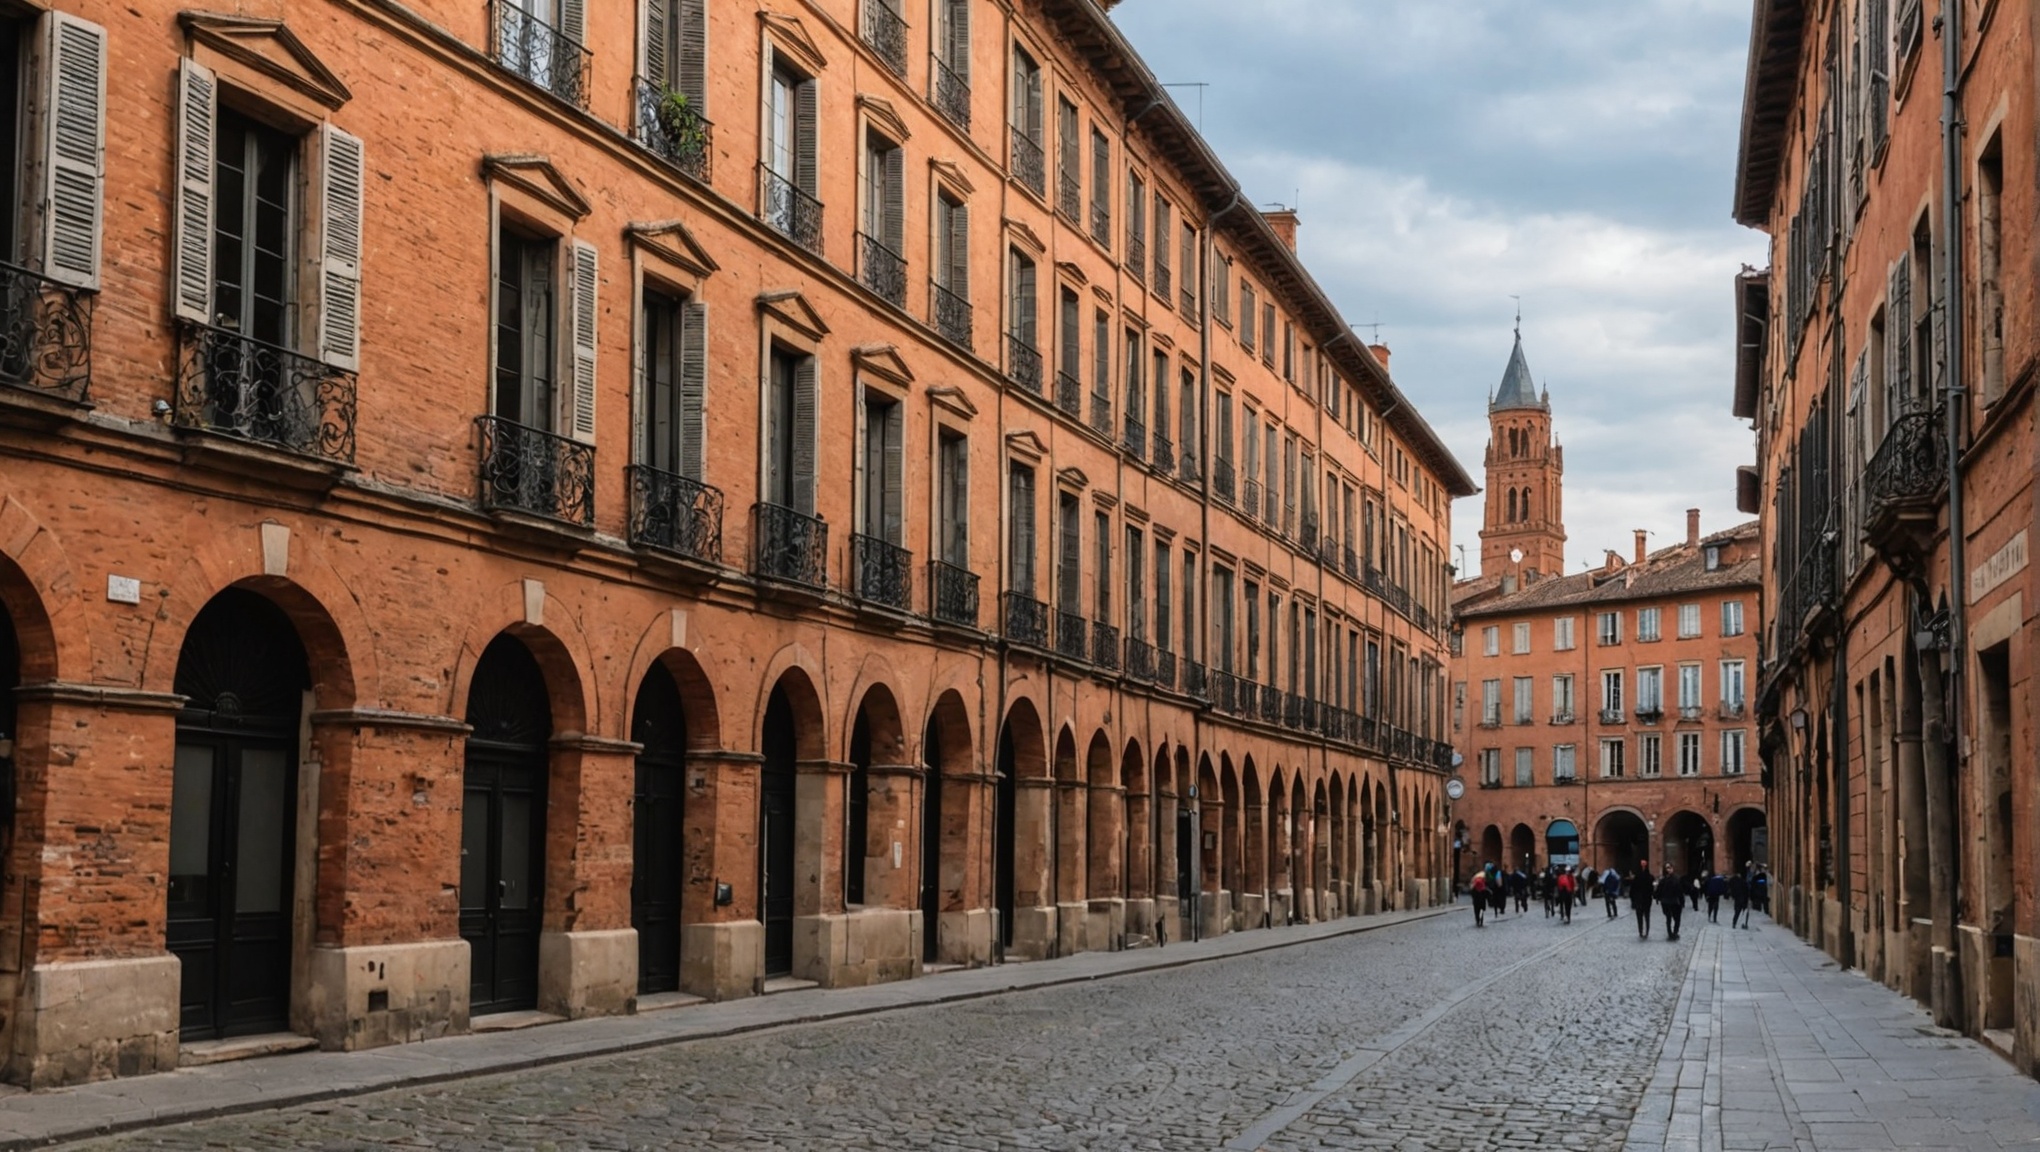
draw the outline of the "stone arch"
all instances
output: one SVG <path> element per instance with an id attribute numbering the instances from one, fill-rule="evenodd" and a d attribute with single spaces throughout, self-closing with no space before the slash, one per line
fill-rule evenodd
<path id="1" fill-rule="evenodd" d="M 1527 823 L 1518 822 L 1510 830 L 1506 868 L 1510 870 L 1521 869 L 1534 872 L 1536 866 L 1537 850 L 1537 838 L 1535 832 Z"/>
<path id="2" fill-rule="evenodd" d="M 1723 871 L 1743 871 L 1765 862 L 1759 858 L 1756 832 L 1767 828 L 1767 814 L 1761 806 L 1743 805 L 1731 809 L 1724 822 L 1727 857 L 1724 862 Z"/>
<path id="3" fill-rule="evenodd" d="M 1129 739 L 1119 759 L 1119 782 L 1124 799 L 1124 817 L 1122 855 L 1123 889 L 1130 902 L 1147 901 L 1147 907 L 1130 906 L 1127 913 L 1127 931 L 1135 935 L 1147 935 L 1152 927 L 1152 901 L 1155 895 L 1154 824 L 1156 811 L 1154 790 L 1138 740 Z"/>
<path id="4" fill-rule="evenodd" d="M 1124 898 L 1125 790 L 1119 783 L 1109 737 L 1099 728 L 1088 743 L 1085 754 L 1083 786 L 1076 790 L 1084 802 L 1086 827 L 1084 893 L 1090 899 Z"/>
<path id="5" fill-rule="evenodd" d="M 818 660 L 803 645 L 796 643 L 783 646 L 764 666 L 751 725 L 749 748 L 762 748 L 764 744 L 766 712 L 773 692 L 784 688 L 795 721 L 795 755 L 799 760 L 820 762 L 826 758 L 834 742 L 829 738 L 826 723 L 824 679 Z"/>
<path id="6" fill-rule="evenodd" d="M 1216 894 L 1222 885 L 1222 869 L 1225 853 L 1224 830 L 1226 823 L 1223 792 L 1210 753 L 1201 750 L 1197 758 L 1197 771 L 1198 829 L 1201 842 L 1204 833 L 1209 832 L 1216 840 L 1214 850 L 1197 854 L 1199 875 L 1194 879 L 1199 892 Z"/>
<path id="7" fill-rule="evenodd" d="M 1218 875 L 1218 887 L 1227 894 L 1235 914 L 1245 888 L 1243 849 L 1244 810 L 1240 781 L 1231 756 L 1222 751 L 1219 761 L 1219 779 L 1223 821 L 1219 841 L 1222 858 Z"/>
<path id="8" fill-rule="evenodd" d="M 92 637 L 70 561 L 56 535 L 41 524 L 18 500 L 0 497 L 0 605 L 11 617 L 19 650 L 21 683 L 30 684 L 68 680 L 89 681 L 94 671 Z"/>
<path id="9" fill-rule="evenodd" d="M 1341 912 L 1347 910 L 1349 901 L 1346 853 L 1348 848 L 1349 834 L 1345 814 L 1347 791 L 1341 773 L 1331 772 L 1327 785 L 1329 810 L 1327 841 L 1329 850 L 1328 861 L 1324 884 L 1333 894 L 1337 910 Z"/>
<path id="10" fill-rule="evenodd" d="M 634 700 L 648 670 L 653 664 L 663 665 L 678 691 L 686 721 L 689 752 L 708 752 L 722 749 L 722 725 L 714 681 L 710 679 L 694 646 L 674 643 L 680 637 L 669 616 L 661 615 L 652 621 L 639 636 L 625 674 L 629 698 Z M 634 719 L 627 714 L 623 720 L 627 730 Z"/>
<path id="11" fill-rule="evenodd" d="M 1267 887 L 1266 866 L 1266 816 L 1263 793 L 1256 764 L 1251 754 L 1243 756 L 1241 774 L 1243 818 L 1241 855 L 1243 892 L 1264 898 Z M 1257 910 L 1250 906 L 1245 909 L 1254 926 L 1259 926 L 1259 917 L 1252 914 Z"/>
<path id="12" fill-rule="evenodd" d="M 907 732 L 899 702 L 902 694 L 894 687 L 904 683 L 881 654 L 875 652 L 866 655 L 860 663 L 857 674 L 851 681 L 847 699 L 849 711 L 845 715 L 841 738 L 846 741 L 859 713 L 871 706 L 888 712 L 891 731 L 881 733 L 874 730 L 874 738 L 897 735 L 898 746 L 880 754 L 893 763 L 906 763 L 909 755 Z M 875 727 L 888 724 L 888 714 L 874 713 L 867 718 Z"/>
<path id="13" fill-rule="evenodd" d="M 995 770 L 996 782 L 994 836 L 994 903 L 999 915 L 999 938 L 1004 947 L 1029 958 L 1050 958 L 1056 938 L 1052 868 L 1052 778 L 1042 714 L 1031 697 L 1021 696 L 1011 700 L 1000 728 Z"/>
<path id="14" fill-rule="evenodd" d="M 1052 762 L 1054 799 L 1050 814 L 1054 903 L 1071 904 L 1085 900 L 1086 868 L 1086 849 L 1088 837 L 1088 798 L 1083 769 L 1080 763 L 1073 729 L 1066 723 L 1057 733 Z"/>
<path id="15" fill-rule="evenodd" d="M 1649 840 L 1649 826 L 1640 812 L 1629 806 L 1613 806 L 1602 811 L 1595 821 L 1593 832 L 1596 867 L 1603 870 L 1612 867 L 1625 876 L 1654 857 Z"/>
<path id="16" fill-rule="evenodd" d="M 972 911 L 985 903 L 972 846 L 972 787 L 966 779 L 974 774 L 976 761 L 968 708 L 961 693 L 953 688 L 941 692 L 930 712 L 920 745 L 924 769 L 919 810 L 916 877 L 922 914 L 922 961 L 967 963 L 989 959 L 989 941 L 980 948 L 978 935 L 972 931 Z"/>
<path id="17" fill-rule="evenodd" d="M 844 834 L 842 846 L 843 901 L 849 906 L 906 907 L 910 897 L 905 856 L 895 865 L 890 849 L 898 830 L 910 817 L 913 801 L 912 767 L 907 760 L 907 738 L 896 697 L 886 682 L 874 679 L 865 686 L 848 726 L 849 737 L 845 757 L 851 768 L 844 785 Z"/>
<path id="18" fill-rule="evenodd" d="M 1713 826 L 1703 814 L 1690 810 L 1683 809 L 1674 813 L 1662 823 L 1660 867 L 1668 863 L 1681 877 L 1714 870 L 1717 849 Z"/>

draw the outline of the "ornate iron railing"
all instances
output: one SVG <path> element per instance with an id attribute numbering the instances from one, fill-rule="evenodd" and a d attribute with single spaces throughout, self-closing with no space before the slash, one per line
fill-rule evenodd
<path id="1" fill-rule="evenodd" d="M 1264 498 L 1262 518 L 1265 524 L 1272 528 L 1280 524 L 1278 506 L 1278 493 L 1272 483 L 1264 488 L 1263 496 Z"/>
<path id="2" fill-rule="evenodd" d="M 931 57 L 930 82 L 930 98 L 938 111 L 958 127 L 967 131 L 971 123 L 971 92 L 969 84 L 950 67 L 947 62 L 938 55 Z"/>
<path id="3" fill-rule="evenodd" d="M 973 347 L 973 310 L 970 301 L 938 282 L 930 281 L 930 296 L 932 323 L 940 336 L 967 351 Z"/>
<path id="4" fill-rule="evenodd" d="M 1049 608 L 1044 602 L 1018 592 L 1006 592 L 1004 596 L 1004 635 L 1009 641 L 1044 650 L 1049 646 Z"/>
<path id="5" fill-rule="evenodd" d="M 1082 227 L 1083 217 L 1081 191 L 1081 178 L 1068 164 L 1059 165 L 1058 176 L 1058 211 L 1078 228 Z"/>
<path id="6" fill-rule="evenodd" d="M 1158 255 L 1153 271 L 1153 291 L 1166 304 L 1171 296 L 1172 280 L 1172 267 Z"/>
<path id="7" fill-rule="evenodd" d="M 1182 664 L 1183 676 L 1181 689 L 1185 694 L 1199 698 L 1205 698 L 1208 693 L 1208 672 L 1205 665 L 1197 661 L 1185 659 Z"/>
<path id="8" fill-rule="evenodd" d="M 932 561 L 929 565 L 931 614 L 937 621 L 974 628 L 978 625 L 979 609 L 978 575 L 966 569 L 940 561 Z"/>
<path id="9" fill-rule="evenodd" d="M 1222 713 L 1235 714 L 1239 707 L 1239 679 L 1232 674 L 1221 670 L 1215 670 L 1210 673 L 1210 699 L 1213 707 Z"/>
<path id="10" fill-rule="evenodd" d="M 1348 579 L 1358 582 L 1360 578 L 1360 565 L 1357 551 L 1352 546 L 1348 546 L 1343 549 L 1343 570 Z"/>
<path id="11" fill-rule="evenodd" d="M 1090 425 L 1093 431 L 1103 437 L 1110 438 L 1113 427 L 1112 405 L 1109 396 L 1094 392 L 1091 397 L 1090 412 Z"/>
<path id="12" fill-rule="evenodd" d="M 1081 382 L 1077 377 L 1065 371 L 1058 371 L 1056 379 L 1056 388 L 1055 401 L 1058 408 L 1073 418 L 1079 417 L 1081 412 L 1082 389 Z"/>
<path id="13" fill-rule="evenodd" d="M 76 403 L 85 403 L 90 385 L 92 317 L 96 294 L 68 286 L 12 264 L 0 263 L 0 384 Z"/>
<path id="14" fill-rule="evenodd" d="M 1150 461 L 1152 465 L 1158 472 L 1166 473 L 1174 469 L 1174 453 L 1172 441 L 1158 429 L 1151 437 L 1150 442 L 1151 446 Z"/>
<path id="15" fill-rule="evenodd" d="M 1071 660 L 1086 660 L 1089 654 L 1087 620 L 1079 613 L 1059 609 L 1056 615 L 1055 641 L 1057 653 Z"/>
<path id="16" fill-rule="evenodd" d="M 878 238 L 859 231 L 860 280 L 869 289 L 897 307 L 904 307 L 906 300 L 906 261 Z"/>
<path id="17" fill-rule="evenodd" d="M 1162 688 L 1173 690 L 1176 684 L 1177 664 L 1176 654 L 1165 649 L 1158 648 L 1155 653 L 1152 682 Z"/>
<path id="18" fill-rule="evenodd" d="M 1028 132 L 1019 126 L 1012 126 L 1009 133 L 1010 141 L 1009 169 L 1014 177 L 1038 195 L 1044 195 L 1046 190 L 1044 156 L 1041 144 L 1030 136 Z"/>
<path id="19" fill-rule="evenodd" d="M 1091 233 L 1094 240 L 1100 244 L 1109 247 L 1111 240 L 1111 215 L 1109 195 L 1100 199 L 1093 199 L 1091 207 Z"/>
<path id="20" fill-rule="evenodd" d="M 1262 721 L 1271 724 L 1279 724 L 1282 718 L 1284 693 L 1272 685 L 1261 686 L 1259 693 L 1260 701 L 1260 717 Z"/>
<path id="21" fill-rule="evenodd" d="M 1319 543 L 1319 522 L 1317 514 L 1313 511 L 1305 511 L 1299 518 L 1298 540 L 1306 551 L 1315 553 Z"/>
<path id="22" fill-rule="evenodd" d="M 576 106 L 586 107 L 588 94 L 588 77 L 592 53 L 561 31 L 510 0 L 491 0 L 491 55 L 500 66 Z"/>
<path id="23" fill-rule="evenodd" d="M 1115 671 L 1121 667 L 1121 648 L 1120 635 L 1117 627 L 1102 621 L 1092 621 L 1092 662 L 1101 669 Z"/>
<path id="24" fill-rule="evenodd" d="M 907 74 L 907 25 L 902 16 L 883 0 L 862 0 L 861 38 L 896 75 L 903 77 Z"/>
<path id="25" fill-rule="evenodd" d="M 1232 462 L 1224 457 L 1214 461 L 1212 479 L 1213 493 L 1216 498 L 1229 503 L 1235 499 L 1235 477 Z"/>
<path id="26" fill-rule="evenodd" d="M 1803 551 L 1799 562 L 1793 573 L 1784 583 L 1779 594 L 1778 637 L 1778 653 L 1782 654 L 1792 648 L 1812 615 L 1834 604 L 1836 592 L 1834 547 L 1823 527 L 1806 534 L 1801 544 Z"/>
<path id="27" fill-rule="evenodd" d="M 827 557 L 828 525 L 821 519 L 772 502 L 760 502 L 753 505 L 754 573 L 759 576 L 820 589 L 827 587 Z"/>
<path id="28" fill-rule="evenodd" d="M 1008 332 L 1006 337 L 1007 349 L 1007 375 L 1012 382 L 1030 392 L 1040 396 L 1042 389 L 1042 362 L 1039 350 L 1015 333 Z"/>
<path id="29" fill-rule="evenodd" d="M 860 534 L 851 534 L 851 560 L 855 594 L 865 601 L 904 611 L 910 609 L 912 554 L 903 547 L 885 540 Z"/>
<path id="30" fill-rule="evenodd" d="M 1155 661 L 1156 651 L 1152 645 L 1138 638 L 1127 637 L 1124 642 L 1124 670 L 1127 677 L 1141 681 L 1152 681 L 1155 676 Z"/>
<path id="31" fill-rule="evenodd" d="M 351 463 L 355 453 L 357 375 L 301 354 L 218 327 L 180 321 L 180 353 L 174 421 L 180 426 L 205 430 L 299 454 Z"/>
<path id="32" fill-rule="evenodd" d="M 636 97 L 636 138 L 638 143 L 695 180 L 705 183 L 711 179 L 713 126 L 681 95 L 637 77 L 633 81 Z"/>
<path id="33" fill-rule="evenodd" d="M 1122 446 L 1126 454 L 1136 459 L 1144 458 L 1146 449 L 1147 433 L 1143 422 L 1130 412 L 1125 416 L 1122 442 Z"/>
<path id="34" fill-rule="evenodd" d="M 1194 451 L 1186 444 L 1177 461 L 1177 475 L 1179 480 L 1187 484 L 1194 484 L 1201 478 L 1201 474 Z"/>
<path id="35" fill-rule="evenodd" d="M 1868 463 L 1863 479 L 1867 519 L 1873 520 L 1902 503 L 1933 499 L 1941 490 L 1947 477 L 1939 411 L 1931 408 L 1904 414 L 1894 421 Z"/>
<path id="36" fill-rule="evenodd" d="M 1139 229 L 1129 226 L 1127 238 L 1125 267 L 1135 280 L 1145 284 L 1146 278 L 1146 241 Z"/>
<path id="37" fill-rule="evenodd" d="M 811 253 L 821 255 L 823 251 L 823 213 L 821 203 L 790 180 L 774 171 L 765 162 L 758 165 L 760 219 Z"/>
<path id="38" fill-rule="evenodd" d="M 484 507 L 522 512 L 585 526 L 592 526 L 594 515 L 594 446 L 498 417 L 485 416 L 477 418 L 481 433 L 480 498 Z"/>
<path id="39" fill-rule="evenodd" d="M 644 465 L 627 466 L 627 479 L 632 493 L 631 542 L 718 564 L 721 560 L 724 495 L 719 489 L 671 472 Z"/>

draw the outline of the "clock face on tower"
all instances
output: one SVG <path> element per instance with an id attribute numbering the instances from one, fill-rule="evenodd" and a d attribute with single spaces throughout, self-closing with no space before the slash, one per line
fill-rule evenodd
<path id="1" fill-rule="evenodd" d="M 1512 548 L 1509 554 L 1510 559 L 1512 563 L 1520 563 L 1524 555 L 1523 551 L 1519 548 Z"/>

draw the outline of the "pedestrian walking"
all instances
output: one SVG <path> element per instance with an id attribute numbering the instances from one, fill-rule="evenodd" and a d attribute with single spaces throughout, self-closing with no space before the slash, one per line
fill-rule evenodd
<path id="1" fill-rule="evenodd" d="M 1477 871 L 1472 879 L 1470 888 L 1476 927 L 1481 929 L 1485 924 L 1486 899 L 1488 894 L 1486 875 L 1484 871 Z"/>
<path id="2" fill-rule="evenodd" d="M 1651 912 L 1655 894 L 1655 884 L 1646 861 L 1640 861 L 1636 871 L 1626 884 L 1632 910 L 1636 919 L 1639 939 L 1649 939 Z"/>
<path id="3" fill-rule="evenodd" d="M 1497 865 L 1490 863 L 1486 869 L 1487 887 L 1489 909 L 1498 919 L 1506 909 L 1506 897 L 1502 872 Z"/>
<path id="4" fill-rule="evenodd" d="M 1759 867 L 1752 882 L 1751 901 L 1756 911 L 1769 915 L 1770 884 L 1767 872 L 1764 868 Z"/>
<path id="5" fill-rule="evenodd" d="M 1732 914 L 1731 925 L 1732 929 L 1737 927 L 1748 928 L 1750 895 L 1748 882 L 1741 872 L 1729 877 L 1726 883 L 1726 892 L 1732 905 Z"/>
<path id="6" fill-rule="evenodd" d="M 1515 899 L 1517 912 L 1527 914 L 1529 895 L 1529 879 L 1520 866 L 1511 873 L 1508 889 Z"/>
<path id="7" fill-rule="evenodd" d="M 1688 894 L 1686 887 L 1668 863 L 1656 882 L 1660 906 L 1663 914 L 1668 941 L 1675 942 L 1679 939 L 1682 917 Z"/>
<path id="8" fill-rule="evenodd" d="M 1540 898 L 1547 920 L 1556 915 L 1559 892 L 1556 883 L 1555 866 L 1551 866 L 1539 873 L 1537 883 Z M 1569 901 L 1568 895 L 1564 898 Z"/>
<path id="9" fill-rule="evenodd" d="M 1727 889 L 1726 878 L 1717 872 L 1710 875 L 1705 882 L 1704 893 L 1706 901 L 1708 919 L 1710 923 L 1718 923 L 1718 911 L 1721 899 Z"/>
<path id="10" fill-rule="evenodd" d="M 1570 870 L 1560 871 L 1554 882 L 1562 922 L 1569 925 L 1572 920 L 1573 899 L 1576 887 L 1576 881 Z"/>
<path id="11" fill-rule="evenodd" d="M 1621 879 L 1619 873 L 1611 866 L 1600 876 L 1600 888 L 1604 899 L 1607 919 L 1613 920 L 1619 917 L 1619 899 L 1621 895 Z"/>

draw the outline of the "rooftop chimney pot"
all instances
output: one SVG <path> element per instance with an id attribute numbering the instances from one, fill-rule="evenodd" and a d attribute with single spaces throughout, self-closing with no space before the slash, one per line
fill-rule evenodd
<path id="1" fill-rule="evenodd" d="M 1701 513 L 1698 508 L 1687 509 L 1687 520 L 1686 543 L 1690 546 L 1696 546 L 1701 539 L 1700 520 Z"/>
<path id="2" fill-rule="evenodd" d="M 1284 208 L 1263 211 L 1264 218 L 1292 252 L 1296 252 L 1299 221 L 1298 213 L 1293 209 Z"/>
<path id="3" fill-rule="evenodd" d="M 1645 561 L 1647 554 L 1647 530 L 1637 529 L 1634 533 L 1634 562 L 1640 564 Z"/>
<path id="4" fill-rule="evenodd" d="M 1369 350 L 1385 372 L 1390 368 L 1391 349 L 1386 344 L 1377 343 L 1368 345 Z"/>

